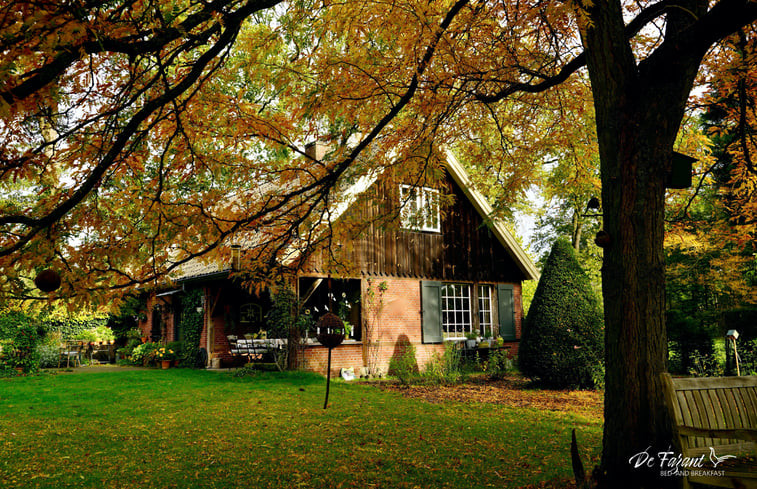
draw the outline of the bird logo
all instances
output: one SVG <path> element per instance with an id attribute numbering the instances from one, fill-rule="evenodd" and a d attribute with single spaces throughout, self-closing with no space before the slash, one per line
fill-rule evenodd
<path id="1" fill-rule="evenodd" d="M 736 456 L 734 455 L 726 455 L 719 457 L 717 456 L 713 447 L 710 447 L 710 459 L 713 464 L 714 468 L 717 468 L 718 464 L 722 463 L 724 460 L 732 458 L 736 458 Z"/>

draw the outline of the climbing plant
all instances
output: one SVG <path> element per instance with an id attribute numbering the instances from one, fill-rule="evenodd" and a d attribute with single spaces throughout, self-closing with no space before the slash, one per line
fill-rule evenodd
<path id="1" fill-rule="evenodd" d="M 186 366 L 195 367 L 197 361 L 203 324 L 203 312 L 199 309 L 202 305 L 202 290 L 196 289 L 188 292 L 182 300 L 183 307 L 180 325 L 184 333 L 185 343 L 181 363 Z"/>

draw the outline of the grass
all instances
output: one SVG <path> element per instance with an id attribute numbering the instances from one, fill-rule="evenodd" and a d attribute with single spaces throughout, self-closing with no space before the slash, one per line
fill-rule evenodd
<path id="1" fill-rule="evenodd" d="M 323 410 L 324 378 L 304 373 L 266 373 L 239 378 L 214 372 L 173 369 L 164 371 L 123 369 L 117 371 L 34 376 L 0 380 L 0 477 L 5 487 L 97 488 L 356 487 L 519 487 L 547 480 L 570 477 L 569 430 L 577 427 L 586 467 L 596 463 L 600 447 L 601 418 L 484 403 L 451 402 L 429 403 L 364 385 L 332 383 L 329 409 Z"/>

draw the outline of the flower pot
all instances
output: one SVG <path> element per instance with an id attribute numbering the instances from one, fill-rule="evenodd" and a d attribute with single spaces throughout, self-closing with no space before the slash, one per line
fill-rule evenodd
<path id="1" fill-rule="evenodd" d="M 170 360 L 163 360 L 162 359 L 161 364 L 162 369 L 169 369 L 171 366 L 172 361 Z"/>

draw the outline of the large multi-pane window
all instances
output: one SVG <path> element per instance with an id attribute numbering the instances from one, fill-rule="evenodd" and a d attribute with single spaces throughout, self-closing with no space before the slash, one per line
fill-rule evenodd
<path id="1" fill-rule="evenodd" d="M 422 281 L 421 286 L 422 312 L 422 331 L 424 343 L 440 343 L 446 340 L 456 341 L 464 338 L 467 333 L 474 333 L 478 336 L 485 336 L 490 333 L 492 337 L 497 336 L 507 341 L 516 340 L 515 303 L 515 285 L 506 283 L 490 284 L 472 283 L 468 284 L 454 283 L 446 283 L 438 281 Z"/>
<path id="2" fill-rule="evenodd" d="M 439 205 L 440 194 L 438 190 L 431 188 L 406 185 L 400 185 L 400 198 L 402 226 L 404 229 L 408 229 L 416 231 L 441 232 L 440 206 Z"/>
<path id="3" fill-rule="evenodd" d="M 468 333 L 472 332 L 471 288 L 469 284 L 460 284 L 450 283 L 442 285 L 441 290 L 441 300 L 442 328 L 445 339 L 462 338 Z"/>
<path id="4" fill-rule="evenodd" d="M 493 332 L 492 307 L 492 287 L 489 285 L 478 285 L 478 307 L 480 334 L 485 337 L 489 332 L 489 335 L 494 336 Z"/>

